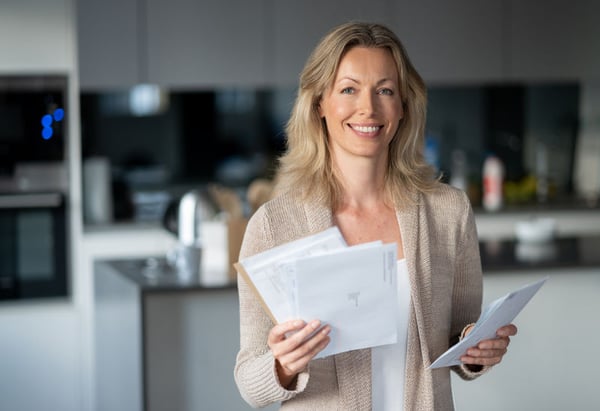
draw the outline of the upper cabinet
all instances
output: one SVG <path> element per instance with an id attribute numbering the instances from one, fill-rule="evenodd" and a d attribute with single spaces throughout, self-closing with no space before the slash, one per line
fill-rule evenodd
<path id="1" fill-rule="evenodd" d="M 80 82 L 82 89 L 87 90 L 129 87 L 139 83 L 151 83 L 174 88 L 209 88 L 221 86 L 262 86 L 266 84 L 269 74 L 267 69 L 266 40 L 268 11 L 265 0 L 203 0 L 108 0 L 101 2 L 89 0 L 78 0 L 78 31 Z"/>
<path id="2" fill-rule="evenodd" d="M 488 82 L 578 79 L 597 76 L 600 71 L 600 27 L 594 20 L 600 13 L 600 2 L 589 0 L 531 2 L 518 0 L 501 0 L 490 2 L 475 0 L 419 0 L 375 0 L 367 2 L 360 0 L 202 0 L 106 0 L 102 2 L 78 0 L 80 81 L 83 89 L 124 87 L 140 83 L 153 83 L 177 89 L 232 87 L 295 87 L 306 59 L 321 37 L 337 24 L 351 20 L 379 22 L 389 25 L 400 37 L 413 63 L 428 84 L 479 84 Z"/>
<path id="3" fill-rule="evenodd" d="M 500 80 L 503 75 L 503 19 L 504 13 L 502 1 L 458 0 L 449 1 L 429 0 L 411 1 L 404 0 L 392 2 L 393 28 L 403 43 L 414 66 L 428 84 L 443 83 L 476 83 Z"/>
<path id="4" fill-rule="evenodd" d="M 141 30 L 139 1 L 133 0 L 104 0 L 100 2 L 95 0 L 77 0 L 78 52 L 80 85 L 83 90 L 128 87 L 142 81 L 141 41 L 142 35 Z"/>
<path id="5" fill-rule="evenodd" d="M 510 11 L 510 18 L 508 24 L 507 49 L 509 53 L 507 58 L 509 67 L 508 78 L 516 80 L 545 81 L 576 80 L 600 77 L 600 26 L 597 19 L 600 14 L 600 2 L 593 0 L 575 0 L 566 2 L 561 0 L 547 0 L 542 3 L 518 0 L 507 0 Z"/>
<path id="6" fill-rule="evenodd" d="M 273 75 L 270 81 L 276 86 L 297 86 L 299 79 L 299 75 L 310 53 L 324 35 L 336 25 L 352 20 L 379 22 L 389 24 L 392 20 L 386 0 L 372 0 L 368 2 L 361 0 L 337 1 L 305 0 L 281 0 L 272 2 L 272 23 L 268 38 L 269 61 Z"/>
<path id="7" fill-rule="evenodd" d="M 74 32 L 71 24 L 73 17 L 71 1 L 67 0 L 27 1 L 19 0 L 2 0 L 0 7 L 0 72 L 6 73 L 43 72 L 68 72 L 74 68 L 74 59 L 72 43 Z"/>
<path id="8" fill-rule="evenodd" d="M 147 75 L 150 82 L 177 88 L 191 87 L 248 86 L 264 86 L 269 79 L 269 74 L 266 48 L 269 20 L 269 10 L 267 0 L 168 0 L 145 0 L 147 21 L 146 25 Z"/>

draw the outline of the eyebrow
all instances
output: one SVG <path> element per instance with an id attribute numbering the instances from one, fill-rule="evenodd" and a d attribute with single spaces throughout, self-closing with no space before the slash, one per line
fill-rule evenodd
<path id="1" fill-rule="evenodd" d="M 348 76 L 345 76 L 336 81 L 336 84 L 339 83 L 344 80 L 348 80 L 358 84 L 360 83 L 358 80 Z M 386 82 L 391 81 L 393 82 L 393 80 L 389 78 L 383 78 L 376 83 L 376 85 L 379 85 Z"/>

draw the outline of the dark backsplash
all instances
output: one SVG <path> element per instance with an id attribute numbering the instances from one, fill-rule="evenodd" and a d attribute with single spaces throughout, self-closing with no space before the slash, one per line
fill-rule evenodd
<path id="1" fill-rule="evenodd" d="M 129 102 L 130 91 L 103 93 L 85 93 L 81 95 L 82 135 L 83 158 L 94 156 L 108 157 L 112 166 L 112 175 L 115 182 L 125 182 L 131 186 L 156 187 L 185 184 L 200 184 L 213 181 L 232 186 L 243 186 L 255 178 L 272 175 L 276 158 L 284 148 L 284 128 L 295 97 L 295 90 L 213 90 L 209 91 L 163 92 L 160 106 L 153 112 L 142 116 L 135 115 Z M 437 167 L 447 181 L 452 175 L 452 153 L 458 150 L 464 153 L 469 184 L 475 188 L 471 198 L 477 203 L 477 189 L 480 185 L 482 162 L 489 152 L 497 154 L 505 164 L 507 180 L 518 184 L 529 176 L 535 176 L 537 151 L 542 147 L 547 153 L 554 193 L 559 196 L 572 194 L 573 156 L 578 124 L 579 86 L 575 84 L 547 84 L 537 85 L 516 84 L 504 85 L 433 87 L 428 90 L 429 100 L 426 137 L 435 142 Z M 139 179 L 127 177 L 148 171 L 148 176 L 160 176 Z"/>

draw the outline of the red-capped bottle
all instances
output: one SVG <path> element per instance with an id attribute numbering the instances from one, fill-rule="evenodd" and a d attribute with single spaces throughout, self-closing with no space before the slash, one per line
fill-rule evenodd
<path id="1" fill-rule="evenodd" d="M 497 156 L 490 154 L 485 159 L 483 167 L 483 196 L 482 203 L 485 210 L 490 211 L 497 211 L 501 209 L 503 205 L 503 193 L 504 167 L 502 161 Z"/>

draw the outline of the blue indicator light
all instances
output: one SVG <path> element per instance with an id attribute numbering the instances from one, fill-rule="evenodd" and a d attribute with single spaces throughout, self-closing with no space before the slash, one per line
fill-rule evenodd
<path id="1" fill-rule="evenodd" d="M 48 140 L 52 137 L 53 133 L 53 129 L 50 127 L 44 127 L 42 131 L 42 137 L 44 140 Z"/>
<path id="2" fill-rule="evenodd" d="M 65 114 L 63 109 L 62 108 L 58 108 L 54 111 L 53 116 L 55 121 L 59 122 L 63 120 Z"/>
<path id="3" fill-rule="evenodd" d="M 44 115 L 41 120 L 41 124 L 45 127 L 50 127 L 53 121 L 53 117 L 51 115 L 47 114 L 48 115 Z"/>

